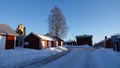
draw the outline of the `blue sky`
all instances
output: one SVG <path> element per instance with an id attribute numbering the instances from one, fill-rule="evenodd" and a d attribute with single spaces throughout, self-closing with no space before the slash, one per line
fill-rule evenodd
<path id="1" fill-rule="evenodd" d="M 18 24 L 22 23 L 27 29 L 27 33 L 28 35 L 31 31 L 32 32 L 43 34 L 46 34 L 48 31 L 48 17 L 52 8 L 54 8 L 54 6 L 58 6 L 62 11 L 66 19 L 67 24 L 69 28 L 69 31 L 66 39 L 64 40 L 73 39 L 74 39 L 76 35 L 89 34 L 93 35 L 93 42 L 97 42 L 105 38 L 104 37 L 104 36 L 108 36 L 109 37 L 114 34 L 116 33 L 120 33 L 120 0 L 0 0 L 0 23 L 4 23 L 9 25 L 14 29 L 16 29 Z"/>

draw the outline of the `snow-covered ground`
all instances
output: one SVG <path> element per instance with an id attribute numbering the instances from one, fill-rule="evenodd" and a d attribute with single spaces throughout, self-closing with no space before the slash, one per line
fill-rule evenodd
<path id="1" fill-rule="evenodd" d="M 76 46 L 78 47 L 72 46 L 68 46 L 66 47 L 71 48 L 73 47 L 72 51 L 66 55 L 49 63 L 42 66 L 33 66 L 36 68 L 120 68 L 120 53 L 118 52 L 116 52 L 111 49 L 99 48 L 101 49 L 95 49 L 87 45 L 83 45 L 85 46 Z"/>
<path id="2" fill-rule="evenodd" d="M 13 50 L 0 50 L 0 68 L 18 68 L 26 64 L 32 63 L 38 61 L 39 59 L 39 61 L 49 57 L 56 54 L 60 53 L 68 49 L 64 47 L 53 47 L 55 48 L 50 48 L 42 50 L 27 49 L 21 48 L 16 48 Z"/>
<path id="3" fill-rule="evenodd" d="M 65 50 L 66 50 L 70 49 L 71 51 L 65 55 L 52 61 L 47 63 L 48 64 L 39 65 L 39 63 L 36 65 L 34 65 L 34 64 L 27 67 L 28 68 L 57 68 L 120 68 L 120 52 L 113 51 L 112 49 L 106 49 L 104 48 L 96 49 L 87 45 L 79 46 L 71 46 L 65 45 L 66 47 L 49 48 L 44 50 L 37 50 L 29 49 L 17 48 L 14 50 L 0 50 L 0 68 L 14 68 L 18 67 L 17 68 L 21 66 L 22 65 L 37 61 L 38 59 L 41 60 L 56 54 L 58 54 L 64 51 Z"/>
<path id="4" fill-rule="evenodd" d="M 113 51 L 113 49 L 100 48 L 100 49 L 95 50 L 92 54 L 93 58 L 93 62 L 96 64 L 97 68 L 120 68 L 120 52 Z M 94 64 L 93 66 L 95 66 Z"/>

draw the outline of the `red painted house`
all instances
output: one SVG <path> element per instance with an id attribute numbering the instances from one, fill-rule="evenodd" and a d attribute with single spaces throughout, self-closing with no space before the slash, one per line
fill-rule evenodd
<path id="1" fill-rule="evenodd" d="M 76 36 L 76 39 L 77 45 L 83 45 L 87 44 L 92 46 L 92 35 L 79 35 L 81 36 Z"/>
<path id="2" fill-rule="evenodd" d="M 27 48 L 38 49 L 38 50 L 47 48 L 52 47 L 56 47 L 56 42 L 57 44 L 56 40 L 57 41 L 56 39 L 51 37 L 39 34 L 31 33 L 29 35 L 24 38 L 24 48 Z"/>
<path id="3" fill-rule="evenodd" d="M 94 46 L 97 46 L 107 48 L 112 48 L 113 47 L 112 44 L 111 38 L 105 38 L 105 39 L 101 41 Z"/>
<path id="4" fill-rule="evenodd" d="M 16 41 L 16 36 L 18 36 L 18 34 L 9 26 L 5 24 L 0 24 L 0 49 L 14 49 L 14 48 Z"/>

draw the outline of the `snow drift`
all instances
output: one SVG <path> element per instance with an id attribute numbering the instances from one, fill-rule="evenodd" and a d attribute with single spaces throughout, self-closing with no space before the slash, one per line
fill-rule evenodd
<path id="1" fill-rule="evenodd" d="M 21 48 L 17 48 L 13 50 L 0 50 L 0 68 L 18 68 L 23 65 L 26 64 L 30 63 L 31 62 L 37 61 L 38 60 L 42 60 L 51 56 L 62 52 L 67 50 L 67 48 L 63 47 L 59 46 L 61 47 L 47 48 L 49 49 L 39 50 L 27 49 Z"/>

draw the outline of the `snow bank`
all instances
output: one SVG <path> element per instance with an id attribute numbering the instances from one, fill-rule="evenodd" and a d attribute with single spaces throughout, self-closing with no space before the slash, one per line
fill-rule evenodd
<path id="1" fill-rule="evenodd" d="M 49 49 L 57 52 L 62 52 L 64 50 L 69 50 L 67 48 L 60 46 L 61 47 L 51 48 Z"/>
<path id="2" fill-rule="evenodd" d="M 53 47 L 55 48 L 50 48 L 42 50 L 27 49 L 21 48 L 17 48 L 13 50 L 0 50 L 0 68 L 18 68 L 23 65 L 37 60 L 40 59 L 38 60 L 42 60 L 53 55 L 60 53 L 68 49 L 64 47 L 55 47 L 57 48 Z"/>

